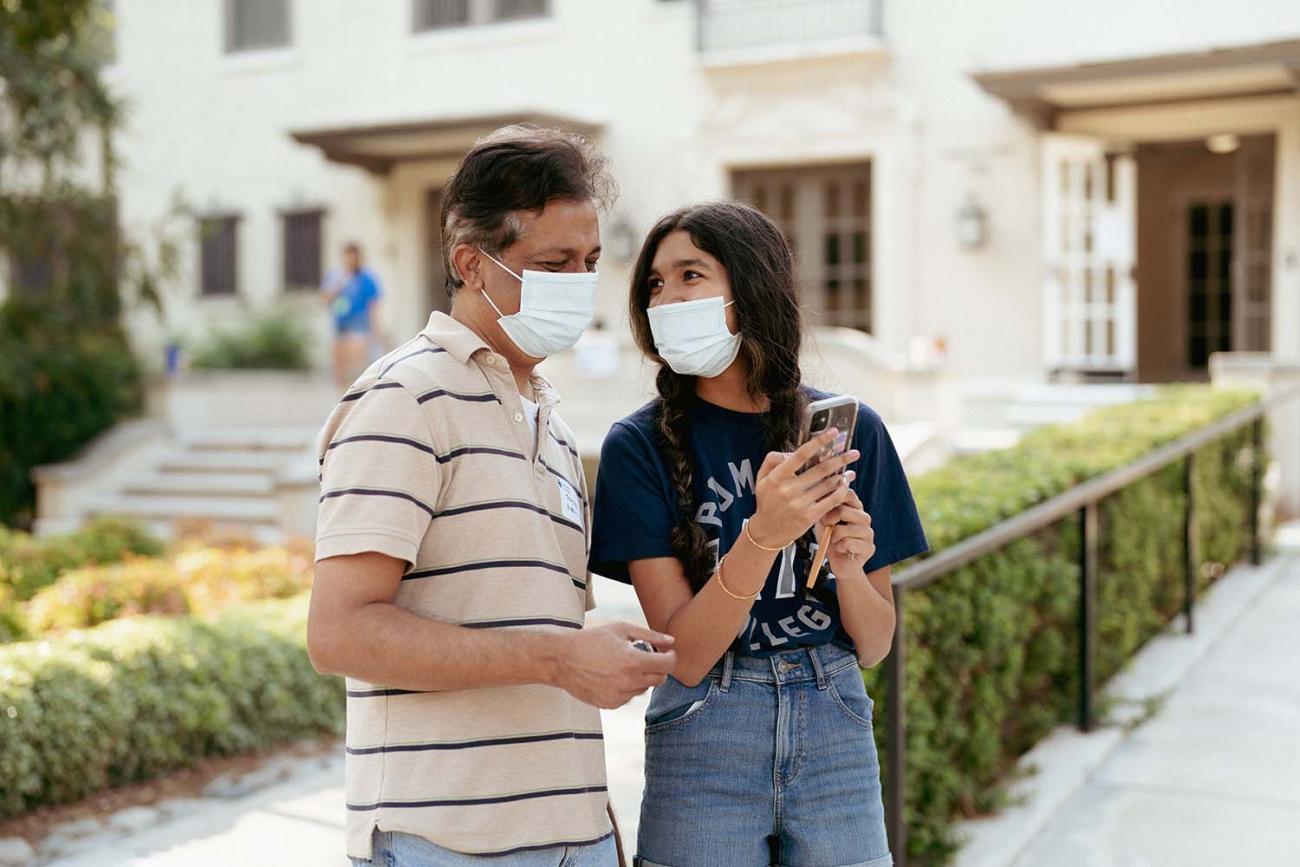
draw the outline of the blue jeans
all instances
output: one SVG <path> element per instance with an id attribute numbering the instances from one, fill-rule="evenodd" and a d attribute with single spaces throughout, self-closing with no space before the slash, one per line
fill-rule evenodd
<path id="1" fill-rule="evenodd" d="M 614 838 L 612 834 L 595 843 L 581 846 L 560 846 L 519 851 L 500 855 L 472 855 L 455 852 L 439 846 L 417 835 L 395 832 L 383 832 L 375 830 L 372 840 L 373 848 L 371 861 L 351 859 L 353 867 L 616 867 L 618 859 Z"/>
<path id="2" fill-rule="evenodd" d="M 872 731 L 872 700 L 867 696 L 854 654 L 841 647 L 830 645 L 782 652 L 765 659 L 728 654 L 698 686 L 688 687 L 671 677 L 653 692 L 646 715 L 646 783 L 639 828 L 637 864 L 643 867 L 885 867 L 892 864 L 886 837 L 877 752 Z"/>

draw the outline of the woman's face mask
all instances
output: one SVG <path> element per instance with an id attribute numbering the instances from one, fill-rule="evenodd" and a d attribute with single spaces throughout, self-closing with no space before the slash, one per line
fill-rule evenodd
<path id="1" fill-rule="evenodd" d="M 521 281 L 520 310 L 516 313 L 504 316 L 485 290 L 484 296 L 497 314 L 502 329 L 521 351 L 534 358 L 545 358 L 571 348 L 594 319 L 595 293 L 599 276 L 594 272 L 557 272 L 525 270 L 521 276 L 480 248 L 481 253 L 512 276 Z"/>
<path id="2" fill-rule="evenodd" d="M 658 305 L 647 309 L 647 315 L 657 352 L 676 374 L 711 378 L 719 375 L 728 368 L 738 355 L 741 342 L 740 334 L 731 334 L 726 321 L 726 308 L 735 302 L 725 302 L 721 296 Z"/>

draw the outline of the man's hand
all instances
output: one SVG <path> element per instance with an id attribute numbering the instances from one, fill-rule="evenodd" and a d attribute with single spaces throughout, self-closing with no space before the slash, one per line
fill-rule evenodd
<path id="1" fill-rule="evenodd" d="M 676 666 L 676 655 L 671 648 L 674 641 L 672 636 L 627 623 L 611 623 L 584 628 L 566 637 L 558 662 L 555 684 L 583 702 L 607 709 L 618 708 L 647 689 L 662 684 Z M 650 642 L 659 652 L 652 653 L 637 649 L 630 642 L 639 638 Z"/>

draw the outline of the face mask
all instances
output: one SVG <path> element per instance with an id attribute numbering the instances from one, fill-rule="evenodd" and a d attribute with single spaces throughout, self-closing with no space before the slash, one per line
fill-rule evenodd
<path id="1" fill-rule="evenodd" d="M 731 333 L 726 324 L 725 308 L 734 302 L 724 302 L 720 296 L 689 301 L 665 304 L 647 309 L 647 315 L 658 354 L 678 374 L 708 378 L 718 376 L 735 360 L 741 345 L 741 335 Z"/>
<path id="2" fill-rule="evenodd" d="M 505 271 L 521 281 L 520 310 L 516 313 L 504 316 L 485 290 L 484 296 L 497 314 L 502 329 L 521 351 L 534 358 L 545 358 L 570 348 L 577 342 L 594 317 L 595 293 L 599 275 L 593 272 L 567 273 L 526 270 L 520 276 L 493 257 L 480 249 L 482 253 Z"/>

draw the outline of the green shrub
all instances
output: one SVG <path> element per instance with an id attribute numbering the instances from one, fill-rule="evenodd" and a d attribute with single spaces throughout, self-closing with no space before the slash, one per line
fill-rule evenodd
<path id="1" fill-rule="evenodd" d="M 952 820 L 996 809 L 1002 796 L 1002 781 L 1019 756 L 1054 727 L 1075 718 L 1077 703 L 1078 521 L 1071 518 L 985 557 L 906 597 L 908 774 L 905 813 L 911 858 L 920 863 L 941 863 L 953 852 Z M 940 551 L 1083 481 L 1117 467 L 1251 402 L 1253 394 L 1181 386 L 1162 389 L 1154 399 L 1098 410 L 1079 423 L 1036 430 L 1011 449 L 959 458 L 912 481 L 915 496 L 933 551 Z M 1096 660 L 1099 683 L 1118 671 L 1132 654 L 1180 610 L 1182 603 L 1183 468 L 1179 462 L 1101 502 Z M 1201 557 L 1205 564 L 1232 564 L 1249 545 L 1249 431 L 1245 430 L 1198 451 L 1195 479 Z M 889 747 L 882 712 L 888 699 L 884 665 L 863 674 L 882 711 L 876 731 L 882 755 Z M 1202 568 L 1202 585 L 1222 569 Z"/>
<path id="2" fill-rule="evenodd" d="M 37 593 L 26 606 L 26 626 L 32 634 L 43 634 L 50 630 L 89 627 L 122 616 L 142 614 L 214 614 L 236 604 L 259 599 L 293 596 L 311 587 L 312 559 L 307 551 L 279 545 L 250 549 L 236 547 L 192 546 L 177 551 L 171 558 L 131 558 L 124 562 L 102 566 L 90 566 L 64 573 L 56 582 Z"/>
<path id="3" fill-rule="evenodd" d="M 116 326 L 80 327 L 61 314 L 11 301 L 0 305 L 0 524 L 28 523 L 36 495 L 29 475 L 34 466 L 68 459 L 92 438 L 126 416 L 139 412 L 143 397 L 141 373 L 122 330 Z"/>
<path id="4" fill-rule="evenodd" d="M 235 328 L 215 329 L 194 352 L 191 363 L 195 369 L 307 369 L 309 365 L 309 334 L 300 316 L 285 312 L 276 312 L 253 317 Z"/>
<path id="5" fill-rule="evenodd" d="M 152 556 L 160 554 L 164 548 L 163 543 L 137 523 L 116 517 L 101 517 L 90 520 L 81 530 L 68 534 L 39 538 L 23 532 L 0 527 L 0 585 L 10 586 L 17 601 L 26 600 L 42 588 L 52 584 L 64 572 L 88 565 L 113 563 L 128 555 Z"/>
<path id="6" fill-rule="evenodd" d="M 232 755 L 324 733 L 341 734 L 344 721 L 343 681 L 316 674 L 305 651 L 306 594 L 297 598 L 254 604 L 211 621 L 187 617 L 151 617 L 120 620 L 50 640 L 17 643 L 0 648 L 0 820 L 40 806 L 73 801 L 108 787 L 146 780 L 196 763 L 206 757 Z"/>

